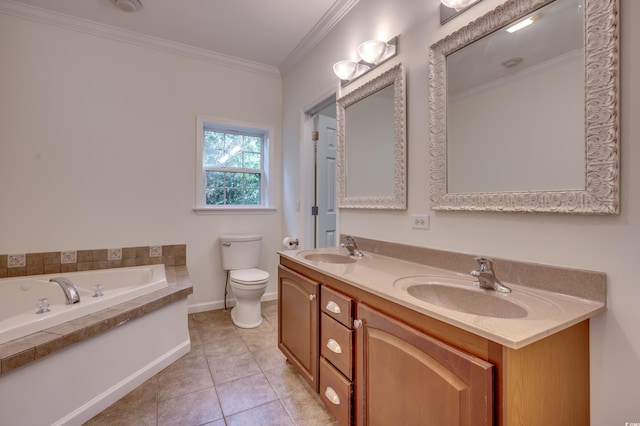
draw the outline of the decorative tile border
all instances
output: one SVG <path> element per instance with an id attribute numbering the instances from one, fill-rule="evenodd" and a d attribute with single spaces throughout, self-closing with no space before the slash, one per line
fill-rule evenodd
<path id="1" fill-rule="evenodd" d="M 108 249 L 107 252 L 107 260 L 111 261 L 112 260 L 121 260 L 122 258 L 122 249 L 120 248 L 116 248 L 112 249 Z"/>
<path id="2" fill-rule="evenodd" d="M 149 257 L 161 257 L 162 255 L 162 246 L 150 246 L 149 249 Z"/>
<path id="3" fill-rule="evenodd" d="M 60 263 L 62 264 L 66 264 L 77 263 L 77 251 L 65 251 L 61 252 L 61 258 Z"/>
<path id="4" fill-rule="evenodd" d="M 91 270 L 139 266 L 157 264 L 164 264 L 168 266 L 186 266 L 186 244 L 177 245 L 163 245 L 85 250 L 73 250 L 53 252 L 17 254 L 0 254 L 0 278 L 60 273 Z"/>
<path id="5" fill-rule="evenodd" d="M 24 267 L 26 266 L 26 255 L 24 254 L 11 254 L 7 255 L 7 267 L 9 268 Z"/>

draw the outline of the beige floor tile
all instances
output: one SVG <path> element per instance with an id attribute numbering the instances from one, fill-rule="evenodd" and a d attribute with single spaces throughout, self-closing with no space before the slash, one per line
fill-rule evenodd
<path id="1" fill-rule="evenodd" d="M 268 315 L 263 315 L 263 320 L 268 323 L 275 329 L 277 330 L 278 324 L 278 317 L 277 312 L 276 314 Z"/>
<path id="2" fill-rule="evenodd" d="M 202 345 L 206 356 L 209 360 L 223 358 L 245 353 L 249 353 L 249 350 L 243 339 L 239 335 L 231 336 L 224 340 L 209 342 Z"/>
<path id="3" fill-rule="evenodd" d="M 278 337 L 277 330 L 273 330 L 267 327 L 261 332 L 240 333 L 241 338 L 242 338 L 248 347 L 250 351 L 254 352 L 259 349 L 270 347 L 277 346 L 277 341 Z"/>
<path id="4" fill-rule="evenodd" d="M 198 334 L 200 335 L 201 342 L 204 344 L 211 342 L 215 342 L 224 341 L 229 338 L 233 337 L 238 336 L 238 332 L 235 326 L 229 323 L 227 324 L 212 324 L 202 325 L 197 327 Z"/>
<path id="5" fill-rule="evenodd" d="M 289 398 L 293 395 L 310 391 L 312 391 L 310 387 L 298 373 L 290 365 L 286 364 L 284 366 L 266 371 L 265 375 L 276 392 L 280 399 Z"/>
<path id="6" fill-rule="evenodd" d="M 158 405 L 158 425 L 196 426 L 222 418 L 222 412 L 214 389 L 210 388 L 160 402 Z"/>
<path id="7" fill-rule="evenodd" d="M 259 374 L 228 382 L 217 386 L 218 395 L 224 416 L 227 416 L 276 400 L 278 397 L 264 375 Z"/>
<path id="8" fill-rule="evenodd" d="M 221 426 L 230 425 L 257 425 L 338 426 L 324 407 L 319 398 L 302 378 L 286 361 L 277 347 L 277 301 L 263 302 L 263 325 L 253 329 L 241 329 L 233 325 L 229 313 L 221 310 L 189 314 L 189 329 L 192 340 L 192 351 L 86 423 L 89 426 L 137 426 L 173 424 L 182 426 L 195 425 Z"/>
<path id="9" fill-rule="evenodd" d="M 304 391 L 296 394 L 291 393 L 289 397 L 280 399 L 283 405 L 297 424 L 308 426 L 323 426 L 332 425 L 337 421 L 332 415 L 323 405 L 318 395 L 308 387 Z"/>
<path id="10" fill-rule="evenodd" d="M 220 419 L 215 421 L 207 423 L 204 425 L 202 426 L 226 426 L 226 423 L 224 419 Z"/>
<path id="11" fill-rule="evenodd" d="M 258 364 L 251 353 L 246 352 L 223 358 L 213 359 L 209 359 L 209 367 L 214 384 L 217 385 L 256 374 L 261 372 L 260 366 Z"/>
<path id="12" fill-rule="evenodd" d="M 287 425 L 295 426 L 294 422 L 285 409 L 280 401 L 277 400 L 272 402 L 227 417 L 227 426 L 289 426 Z"/>
<path id="13" fill-rule="evenodd" d="M 277 346 L 269 346 L 267 347 L 258 349 L 253 352 L 253 356 L 263 372 L 276 368 L 280 368 L 284 366 L 286 362 L 286 358 Z"/>
<path id="14" fill-rule="evenodd" d="M 86 423 L 87 426 L 94 426 L 122 424 L 156 425 L 157 389 L 157 378 L 154 376 L 106 409 Z"/>
<path id="15" fill-rule="evenodd" d="M 213 382 L 206 357 L 202 349 L 191 349 L 193 350 L 157 375 L 158 383 L 158 400 L 161 401 L 193 392 L 213 387 Z"/>

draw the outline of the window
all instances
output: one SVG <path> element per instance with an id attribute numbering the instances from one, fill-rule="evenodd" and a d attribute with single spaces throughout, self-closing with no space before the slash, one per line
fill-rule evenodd
<path id="1" fill-rule="evenodd" d="M 269 131 L 251 127 L 231 125 L 217 121 L 213 122 L 198 118 L 199 141 L 198 148 L 198 173 L 197 204 L 199 208 L 262 208 L 267 207 L 267 170 Z"/>

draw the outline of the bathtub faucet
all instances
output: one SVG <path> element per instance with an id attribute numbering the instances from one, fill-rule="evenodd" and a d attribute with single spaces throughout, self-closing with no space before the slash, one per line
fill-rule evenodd
<path id="1" fill-rule="evenodd" d="M 66 304 L 71 304 L 80 303 L 80 298 L 78 290 L 75 284 L 68 279 L 63 277 L 50 278 L 50 282 L 55 282 L 60 285 L 65 294 L 66 298 Z"/>

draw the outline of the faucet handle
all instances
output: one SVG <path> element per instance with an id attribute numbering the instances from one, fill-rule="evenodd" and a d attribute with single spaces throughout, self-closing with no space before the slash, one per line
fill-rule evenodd
<path id="1" fill-rule="evenodd" d="M 484 271 L 489 271 L 493 269 L 492 259 L 486 257 L 478 256 L 479 257 L 474 257 L 474 261 L 478 262 L 479 267 L 479 271 L 483 272 Z"/>

